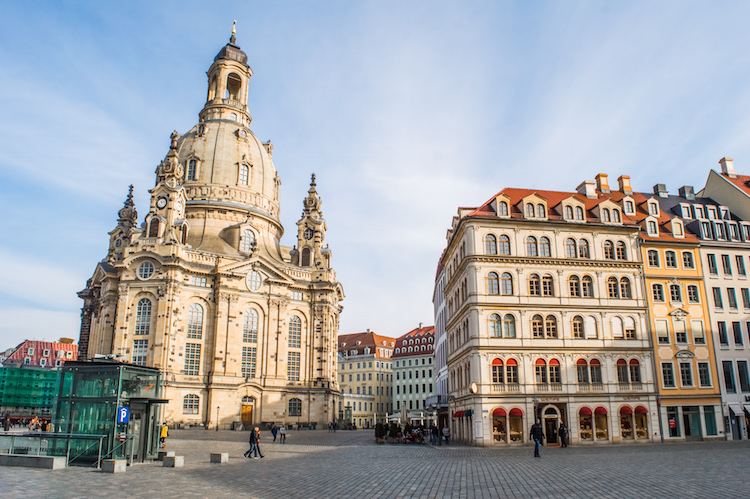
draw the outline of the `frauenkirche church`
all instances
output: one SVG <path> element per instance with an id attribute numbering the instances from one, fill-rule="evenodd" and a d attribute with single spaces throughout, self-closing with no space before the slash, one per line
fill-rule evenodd
<path id="1" fill-rule="evenodd" d="M 337 336 L 344 292 L 331 266 L 331 252 L 325 242 L 326 225 L 313 176 L 297 231 L 297 245 L 293 248 L 280 246 L 283 230 L 280 220 L 279 177 L 272 161 L 272 142 L 261 143 L 249 128 L 251 118 L 246 103 L 251 72 L 246 55 L 236 43 L 234 29 L 229 43 L 221 49 L 208 71 L 208 96 L 197 125 L 183 135 L 173 132 L 169 151 L 156 170 L 156 181 L 145 220 L 139 227 L 131 189 L 110 239 L 109 251 L 79 295 L 84 301 L 79 349 L 82 360 L 101 354 L 160 369 L 165 376 L 166 422 L 202 423 L 223 428 L 240 421 L 247 425 L 264 422 L 325 423 L 336 418 L 339 393 L 336 372 Z"/>

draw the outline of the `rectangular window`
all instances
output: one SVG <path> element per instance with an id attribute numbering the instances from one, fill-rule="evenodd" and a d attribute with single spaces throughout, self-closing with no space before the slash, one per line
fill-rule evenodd
<path id="1" fill-rule="evenodd" d="M 662 363 L 662 374 L 664 387 L 675 387 L 675 382 L 674 375 L 673 366 L 672 362 Z"/>
<path id="2" fill-rule="evenodd" d="M 718 274 L 718 270 L 716 260 L 716 258 L 714 254 L 708 254 L 707 257 L 709 272 L 709 273 L 714 274 Z"/>
<path id="3" fill-rule="evenodd" d="M 203 277 L 190 276 L 190 284 L 194 286 L 205 287 L 207 287 L 207 278 Z"/>
<path id="4" fill-rule="evenodd" d="M 728 275 L 732 275 L 731 263 L 729 255 L 721 255 L 723 270 L 724 274 Z"/>
<path id="5" fill-rule="evenodd" d="M 674 322 L 675 338 L 677 343 L 687 343 L 686 325 L 684 321 L 677 320 Z"/>
<path id="6" fill-rule="evenodd" d="M 742 337 L 741 327 L 741 323 L 739 322 L 733 322 L 732 325 L 735 346 L 742 346 L 743 342 Z"/>
<path id="7" fill-rule="evenodd" d="M 655 321 L 655 323 L 657 336 L 659 344 L 669 344 L 670 342 L 669 338 L 668 325 L 668 320 L 659 319 Z"/>
<path id="8" fill-rule="evenodd" d="M 242 350 L 241 368 L 241 372 L 243 376 L 255 377 L 256 363 L 256 347 L 243 347 Z M 342 376 L 342 382 L 343 380 L 343 374 Z"/>
<path id="9" fill-rule="evenodd" d="M 560 366 L 558 365 L 550 365 L 549 368 L 549 377 L 550 383 L 561 383 Z"/>
<path id="10" fill-rule="evenodd" d="M 701 387 L 711 387 L 710 370 L 708 362 L 698 362 L 699 382 Z"/>
<path id="11" fill-rule="evenodd" d="M 699 320 L 691 320 L 691 329 L 693 337 L 694 344 L 705 344 L 705 335 L 703 326 L 703 322 Z"/>
<path id="12" fill-rule="evenodd" d="M 730 309 L 737 309 L 737 303 L 736 292 L 734 288 L 727 288 L 728 304 Z"/>
<path id="13" fill-rule="evenodd" d="M 188 375 L 200 375 L 200 364 L 201 344 L 195 344 L 187 343 L 185 347 L 185 361 L 183 374 Z"/>
<path id="14" fill-rule="evenodd" d="M 721 293 L 721 289 L 717 287 L 713 287 L 715 288 L 712 288 L 715 307 L 715 308 L 719 309 L 723 309 L 723 305 Z"/>
<path id="15" fill-rule="evenodd" d="M 728 347 L 728 339 L 727 332 L 726 323 L 722 321 L 721 321 L 719 322 L 718 323 L 718 331 L 720 343 L 722 345 L 727 345 Z"/>
<path id="16" fill-rule="evenodd" d="M 684 387 L 689 387 L 693 386 L 692 373 L 692 367 L 691 363 L 687 362 L 681 362 L 680 365 L 681 385 Z"/>
<path id="17" fill-rule="evenodd" d="M 535 367 L 536 381 L 537 384 L 546 384 L 547 382 L 547 370 L 545 365 L 536 365 Z"/>
<path id="18" fill-rule="evenodd" d="M 748 371 L 748 362 L 744 360 L 739 360 L 737 363 L 739 382 L 741 391 L 746 393 L 750 391 L 750 375 Z"/>
<path id="19" fill-rule="evenodd" d="M 746 309 L 750 309 L 750 289 L 746 288 L 741 288 L 741 295 L 743 303 L 743 307 Z"/>
<path id="20" fill-rule="evenodd" d="M 146 365 L 148 350 L 148 339 L 142 340 L 134 340 L 132 356 L 132 363 L 139 365 Z"/>
<path id="21" fill-rule="evenodd" d="M 288 352 L 287 375 L 287 381 L 300 381 L 300 352 Z"/>
<path id="22" fill-rule="evenodd" d="M 722 361 L 723 372 L 726 390 L 729 393 L 736 393 L 735 381 L 733 369 L 732 361 Z"/>
<path id="23" fill-rule="evenodd" d="M 744 259 L 742 255 L 736 255 L 735 260 L 736 258 L 736 262 L 738 275 L 742 276 L 746 276 L 746 271 L 744 263 Z"/>
<path id="24" fill-rule="evenodd" d="M 303 293 L 300 291 L 292 291 L 291 294 L 291 299 L 300 301 L 303 300 Z"/>
<path id="25" fill-rule="evenodd" d="M 629 380 L 628 375 L 628 366 L 624 364 L 620 365 L 617 365 L 617 370 L 618 382 L 621 383 L 628 383 Z"/>
<path id="26" fill-rule="evenodd" d="M 506 368 L 506 379 L 507 383 L 512 384 L 518 384 L 518 365 L 507 365 Z"/>
<path id="27" fill-rule="evenodd" d="M 589 382 L 588 373 L 588 366 L 584 364 L 585 365 L 577 365 L 578 383 L 580 383 L 584 384 Z"/>

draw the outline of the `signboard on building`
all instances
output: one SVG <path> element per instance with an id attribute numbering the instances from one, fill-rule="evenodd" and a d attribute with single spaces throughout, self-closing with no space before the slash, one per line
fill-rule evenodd
<path id="1" fill-rule="evenodd" d="M 120 424 L 128 423 L 129 421 L 129 408 L 127 407 L 118 407 L 117 412 L 117 423 Z"/>

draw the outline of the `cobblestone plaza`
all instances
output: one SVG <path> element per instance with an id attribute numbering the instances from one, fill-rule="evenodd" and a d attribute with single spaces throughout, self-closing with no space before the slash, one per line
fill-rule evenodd
<path id="1" fill-rule="evenodd" d="M 748 496 L 746 473 L 750 460 L 750 444 L 746 442 L 713 442 L 556 448 L 544 446 L 541 459 L 533 459 L 531 447 L 493 449 L 451 445 L 375 445 L 372 431 L 290 431 L 287 444 L 272 443 L 270 432 L 263 432 L 262 449 L 265 459 L 247 460 L 241 456 L 247 448 L 247 432 L 189 430 L 171 431 L 167 449 L 185 457 L 185 468 L 163 468 L 160 463 L 135 465 L 122 474 L 105 474 L 89 468 L 72 467 L 65 470 L 47 471 L 22 468 L 0 468 L 5 497 L 188 497 L 329 498 L 454 497 L 458 498 L 547 497 L 744 497 Z M 231 460 L 225 464 L 209 464 L 211 452 L 228 452 Z"/>

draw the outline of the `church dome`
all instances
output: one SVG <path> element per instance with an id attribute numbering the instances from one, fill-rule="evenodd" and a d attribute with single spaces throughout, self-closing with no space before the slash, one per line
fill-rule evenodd
<path id="1" fill-rule="evenodd" d="M 236 37 L 232 36 L 229 43 L 222 48 L 213 61 L 217 61 L 221 59 L 227 59 L 236 61 L 242 64 L 247 65 L 248 58 L 245 52 L 242 51 L 239 46 L 235 45 L 235 38 Z"/>

